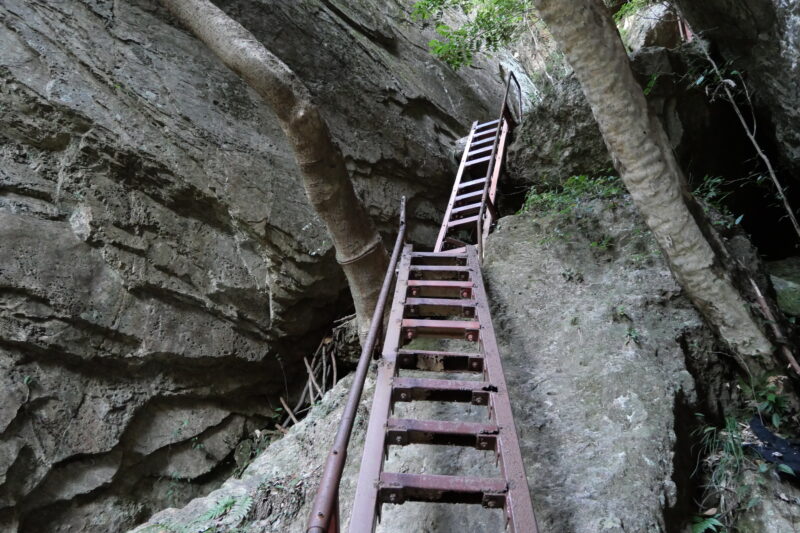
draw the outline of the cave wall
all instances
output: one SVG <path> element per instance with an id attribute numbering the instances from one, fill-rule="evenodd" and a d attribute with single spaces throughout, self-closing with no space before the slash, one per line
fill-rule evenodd
<path id="1" fill-rule="evenodd" d="M 774 136 L 779 154 L 779 162 L 786 173 L 796 179 L 800 176 L 800 98 L 800 18 L 800 3 L 793 0 L 707 0 L 700 2 L 689 0 L 676 0 L 693 29 L 714 44 L 725 59 L 732 62 L 733 68 L 743 71 L 753 94 L 754 103 L 765 113 L 766 121 L 760 125 L 761 131 L 774 129 Z"/>
<path id="2" fill-rule="evenodd" d="M 156 0 L 5 0 L 0 11 L 0 531 L 116 531 L 147 515 L 155 506 L 174 505 L 207 491 L 232 471 L 231 452 L 245 433 L 269 423 L 276 394 L 287 394 L 302 363 L 297 356 L 317 342 L 319 330 L 347 309 L 346 287 L 323 226 L 307 204 L 293 159 L 276 121 L 255 94 L 172 19 Z M 406 20 L 406 3 L 380 2 L 227 0 L 219 3 L 300 74 L 320 103 L 371 214 L 384 231 L 392 231 L 401 194 L 409 197 L 413 237 L 430 241 L 449 190 L 452 175 L 447 142 L 464 134 L 472 120 L 488 116 L 502 93 L 502 71 L 484 64 L 457 74 L 430 57 L 425 44 L 431 36 Z"/>

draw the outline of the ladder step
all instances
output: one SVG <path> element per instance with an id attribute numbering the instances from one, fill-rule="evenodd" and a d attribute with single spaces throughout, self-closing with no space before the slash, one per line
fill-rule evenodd
<path id="1" fill-rule="evenodd" d="M 491 153 L 494 147 L 493 145 L 492 145 L 480 148 L 473 150 L 468 153 L 468 157 L 469 157 L 483 153 Z"/>
<path id="2" fill-rule="evenodd" d="M 459 195 L 455 197 L 455 203 L 463 202 L 467 200 L 479 200 L 483 197 L 483 192 L 482 190 L 476 191 Z M 462 204 L 455 207 L 461 207 L 465 204 Z"/>
<path id="3" fill-rule="evenodd" d="M 479 504 L 489 508 L 501 508 L 505 506 L 508 483 L 503 479 L 420 474 L 413 474 L 382 472 L 380 476 L 378 491 L 378 502 L 400 504 L 408 501 L 450 503 Z"/>
<path id="4" fill-rule="evenodd" d="M 483 372 L 484 362 L 482 354 L 476 353 L 446 352 L 421 350 L 398 350 L 397 364 L 399 368 L 438 372 Z"/>
<path id="5" fill-rule="evenodd" d="M 496 392 L 496 388 L 487 382 L 479 381 L 431 379 L 425 378 L 394 377 L 392 384 L 392 401 L 397 402 L 426 401 L 443 402 L 459 402 L 485 406 L 488 405 L 490 393 Z"/>
<path id="6" fill-rule="evenodd" d="M 480 334 L 480 322 L 476 321 L 462 320 L 413 319 L 403 319 L 401 325 L 401 331 L 403 338 L 408 341 L 421 336 L 433 336 L 438 337 L 461 338 L 471 342 L 478 342 Z"/>
<path id="7" fill-rule="evenodd" d="M 476 141 L 472 141 L 469 146 L 471 148 L 487 144 L 488 143 L 493 143 L 495 139 L 494 137 L 489 137 Z"/>
<path id="8" fill-rule="evenodd" d="M 459 184 L 459 189 L 465 189 L 471 187 L 478 186 L 482 186 L 487 182 L 486 178 L 481 178 L 473 180 L 464 182 L 463 182 Z"/>
<path id="9" fill-rule="evenodd" d="M 481 123 L 476 126 L 476 130 L 495 125 L 499 124 L 500 120 L 496 118 L 496 120 L 489 121 L 484 123 Z"/>
<path id="10" fill-rule="evenodd" d="M 480 450 L 495 450 L 500 429 L 497 425 L 465 422 L 407 419 L 400 419 L 390 418 L 387 423 L 386 438 L 386 444 L 403 446 L 411 444 L 423 444 L 474 447 Z"/>
<path id="11" fill-rule="evenodd" d="M 481 216 L 477 215 L 476 216 L 458 219 L 448 222 L 448 228 L 457 227 L 477 223 L 480 217 Z"/>
<path id="12" fill-rule="evenodd" d="M 488 129 L 483 131 L 474 133 L 472 138 L 473 142 L 479 139 L 489 138 L 496 139 L 498 129 L 491 128 L 493 129 Z"/>
<path id="13" fill-rule="evenodd" d="M 421 279 L 429 275 L 434 276 L 443 276 L 435 279 L 445 279 L 444 275 L 454 280 L 459 280 L 464 281 L 468 280 L 471 269 L 464 265 L 410 265 L 410 274 L 412 279 Z"/>
<path id="14" fill-rule="evenodd" d="M 473 285 L 471 281 L 426 280 L 425 280 L 409 280 L 407 283 L 407 295 L 411 297 L 439 297 L 462 298 L 466 299 L 471 298 Z"/>
<path id="15" fill-rule="evenodd" d="M 472 204 L 464 205 L 458 207 L 454 207 L 451 211 L 451 219 L 453 215 L 463 216 L 472 211 L 479 211 L 481 206 L 480 202 Z"/>
<path id="16" fill-rule="evenodd" d="M 421 316 L 462 316 L 470 318 L 475 316 L 475 307 L 476 303 L 474 300 L 437 298 L 407 298 L 405 303 L 407 315 L 412 317 Z"/>
<path id="17" fill-rule="evenodd" d="M 487 156 L 485 157 L 484 157 L 472 160 L 468 160 L 463 166 L 468 167 L 480 164 L 487 163 L 491 160 L 491 156 Z"/>

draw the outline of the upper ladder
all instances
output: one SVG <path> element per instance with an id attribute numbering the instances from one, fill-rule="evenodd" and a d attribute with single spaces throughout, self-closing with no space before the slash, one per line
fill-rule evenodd
<path id="1" fill-rule="evenodd" d="M 462 251 L 467 244 L 476 244 L 482 255 L 483 240 L 487 237 L 492 225 L 498 216 L 495 205 L 498 181 L 503 168 L 503 161 L 511 132 L 518 123 L 508 104 L 508 99 L 511 82 L 515 83 L 520 96 L 518 111 L 520 117 L 522 110 L 520 86 L 513 74 L 510 74 L 498 119 L 483 123 L 474 122 L 470 130 L 445 214 L 433 252 L 452 250 Z"/>

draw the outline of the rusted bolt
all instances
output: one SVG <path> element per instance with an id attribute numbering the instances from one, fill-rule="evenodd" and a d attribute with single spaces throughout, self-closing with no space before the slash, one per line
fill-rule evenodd
<path id="1" fill-rule="evenodd" d="M 483 448 L 487 448 L 488 444 L 486 441 L 481 441 L 480 443 L 480 447 Z"/>
<path id="2" fill-rule="evenodd" d="M 477 361 L 473 361 L 471 364 L 471 367 L 475 369 L 477 369 L 479 367 L 479 363 Z"/>
<path id="3" fill-rule="evenodd" d="M 401 436 L 397 435 L 395 439 L 396 443 L 401 444 L 403 440 Z"/>
<path id="4" fill-rule="evenodd" d="M 419 289 L 417 288 L 412 288 L 411 291 L 411 295 L 413 296 L 417 296 L 419 293 Z"/>
<path id="5" fill-rule="evenodd" d="M 466 337 L 467 340 L 471 342 L 475 341 L 475 334 L 473 333 L 468 333 Z"/>
<path id="6" fill-rule="evenodd" d="M 414 331 L 410 329 L 408 330 L 406 330 L 406 338 L 409 339 L 409 340 L 414 338 Z"/>
<path id="7" fill-rule="evenodd" d="M 462 298 L 468 298 L 470 295 L 470 291 L 467 289 L 462 289 L 460 294 Z"/>
<path id="8" fill-rule="evenodd" d="M 474 401 L 474 403 L 479 404 L 481 404 L 483 401 L 482 397 L 478 396 L 477 396 Z"/>
<path id="9" fill-rule="evenodd" d="M 397 494 L 393 493 L 392 492 L 389 496 L 390 503 L 391 502 L 395 502 L 397 499 Z"/>
<path id="10" fill-rule="evenodd" d="M 404 392 L 400 394 L 401 401 L 402 400 L 406 400 L 408 398 L 408 394 Z"/>
<path id="11" fill-rule="evenodd" d="M 487 506 L 491 508 L 492 508 L 496 507 L 496 503 L 495 500 L 490 500 L 487 502 Z"/>

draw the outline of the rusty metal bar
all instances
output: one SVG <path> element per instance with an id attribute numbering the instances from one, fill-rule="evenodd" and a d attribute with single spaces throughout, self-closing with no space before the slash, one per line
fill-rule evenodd
<path id="1" fill-rule="evenodd" d="M 396 373 L 396 361 L 400 338 L 400 328 L 404 309 L 403 304 L 407 287 L 412 247 L 406 244 L 399 264 L 395 292 L 381 359 L 379 362 L 371 413 L 366 436 L 350 525 L 350 533 L 373 532 L 378 502 L 377 487 L 384 458 L 385 424 L 388 419 L 391 402 L 392 380 Z"/>
<path id="2" fill-rule="evenodd" d="M 434 248 L 434 252 L 442 252 L 447 231 L 447 222 L 450 218 L 451 212 L 454 206 L 459 191 L 459 187 L 463 174 L 465 170 L 468 157 L 468 149 L 474 137 L 477 125 L 477 121 L 472 125 L 462 157 L 446 211 Z"/>
<path id="3" fill-rule="evenodd" d="M 488 232 L 494 217 L 490 214 L 488 223 L 484 229 L 484 218 L 490 185 L 493 193 L 496 189 L 507 135 L 510 130 L 509 120 L 515 121 L 508 105 L 508 98 L 512 81 L 516 84 L 519 97 L 518 103 L 519 107 L 519 115 L 517 123 L 521 122 L 522 116 L 522 94 L 520 85 L 513 72 L 509 72 L 504 95 L 501 105 L 498 122 L 498 126 L 495 137 L 486 176 L 486 181 L 483 188 L 480 204 L 481 204 L 477 222 L 477 245 L 480 258 L 483 254 L 483 241 Z M 494 205 L 494 196 L 490 200 Z"/>
<path id="4" fill-rule="evenodd" d="M 496 389 L 490 397 L 491 405 L 490 411 L 496 425 L 501 428 L 498 438 L 498 455 L 502 472 L 509 485 L 505 506 L 505 510 L 512 533 L 537 533 L 538 529 L 532 506 L 528 485 L 506 383 L 496 339 L 488 307 L 488 301 L 480 268 L 478 252 L 475 247 L 469 247 L 467 251 L 468 255 L 468 265 L 474 269 L 471 278 L 475 285 L 474 291 L 478 313 L 482 317 L 481 342 L 483 347 L 485 372 L 486 378 Z"/>
<path id="5" fill-rule="evenodd" d="M 307 533 L 334 533 L 340 531 L 338 520 L 338 492 L 354 422 L 374 348 L 378 340 L 385 308 L 399 258 L 405 242 L 406 224 L 406 202 L 404 196 L 401 201 L 399 228 L 395 244 L 372 319 L 371 326 L 363 347 L 345 408 L 337 432 L 333 446 L 327 458 L 324 470 L 311 512 Z"/>
<path id="6" fill-rule="evenodd" d="M 486 507 L 493 508 L 500 508 L 506 504 L 507 483 L 504 479 L 481 478 L 439 475 L 392 473 L 386 472 L 381 474 L 379 493 L 381 502 L 398 504 L 408 501 L 420 501 L 429 502 L 481 504 Z M 517 533 L 535 533 L 535 531 L 517 530 Z"/>

